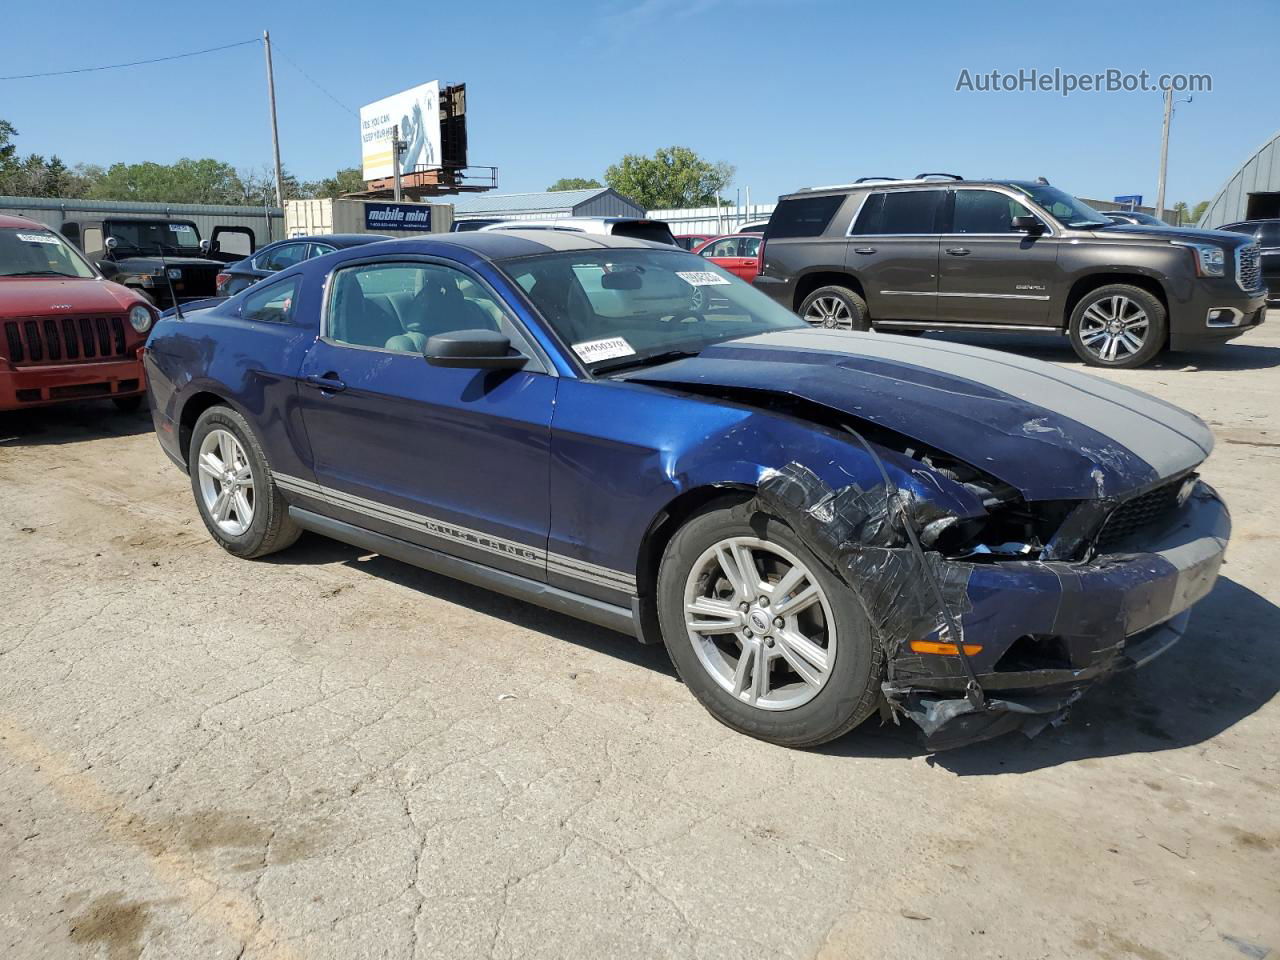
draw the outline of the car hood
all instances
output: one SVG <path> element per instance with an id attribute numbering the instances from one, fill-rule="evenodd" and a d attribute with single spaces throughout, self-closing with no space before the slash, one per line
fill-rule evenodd
<path id="1" fill-rule="evenodd" d="M 1250 237 L 1229 231 L 1207 230 L 1183 227 L 1164 227 L 1136 224 L 1113 224 L 1107 227 L 1099 228 L 1094 232 L 1102 236 L 1119 234 L 1140 239 L 1162 240 L 1166 242 L 1178 240 L 1196 242 L 1211 242 L 1233 246 L 1244 244 L 1253 241 Z"/>
<path id="2" fill-rule="evenodd" d="M 143 302 L 141 297 L 119 284 L 95 278 L 65 278 L 30 277 L 0 279 L 0 318 L 80 315 L 96 313 L 109 314 L 123 313 L 134 304 Z"/>
<path id="3" fill-rule="evenodd" d="M 1212 450 L 1213 437 L 1203 422 L 1190 413 L 1138 391 L 1065 368 L 982 348 L 873 333 L 852 333 L 812 329 L 770 333 L 714 345 L 695 357 L 626 374 L 627 380 L 705 393 L 721 388 L 792 395 L 892 431 L 970 463 L 1019 490 L 1029 500 L 1121 498 L 1196 467 Z"/>
<path id="4" fill-rule="evenodd" d="M 139 255 L 115 258 L 114 262 L 125 272 L 157 271 L 163 267 L 180 268 L 192 267 L 215 268 L 220 270 L 225 266 L 223 262 L 206 258 L 190 257 L 166 256 L 162 258 L 158 256 Z"/>

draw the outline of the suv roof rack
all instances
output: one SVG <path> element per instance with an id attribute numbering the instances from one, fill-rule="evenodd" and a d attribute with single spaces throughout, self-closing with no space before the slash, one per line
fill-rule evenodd
<path id="1" fill-rule="evenodd" d="M 854 182 L 855 184 L 867 182 L 896 181 L 900 180 L 903 178 L 891 177 L 886 177 L 868 176 L 857 178 Z"/>
<path id="2" fill-rule="evenodd" d="M 934 178 L 948 179 L 957 181 L 961 181 L 965 178 L 959 175 L 948 173 L 932 173 L 927 172 L 917 174 L 914 179 L 919 180 L 924 180 Z"/>
<path id="3" fill-rule="evenodd" d="M 846 189 L 866 184 L 883 183 L 908 184 L 927 182 L 940 178 L 956 181 L 963 181 L 963 177 L 959 175 L 946 173 L 921 173 L 912 178 L 868 176 L 858 178 L 850 183 L 844 183 L 802 187 L 794 192 L 799 193 Z"/>

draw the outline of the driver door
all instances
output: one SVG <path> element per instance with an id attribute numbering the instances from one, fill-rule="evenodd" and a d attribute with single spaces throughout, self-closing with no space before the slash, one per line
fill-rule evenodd
<path id="1" fill-rule="evenodd" d="M 256 249 L 256 236 L 251 228 L 236 226 L 219 226 L 214 228 L 211 234 L 207 256 L 212 259 L 228 263 L 236 262 L 252 255 Z"/>
<path id="2" fill-rule="evenodd" d="M 537 580 L 545 580 L 549 509 L 548 487 L 550 423 L 558 381 L 504 305 L 479 277 L 456 265 L 433 261 L 378 260 L 344 267 L 331 274 L 321 334 L 302 362 L 299 392 L 320 497 L 331 516 L 387 535 Z M 500 330 L 530 360 L 524 369 L 509 371 L 429 366 L 422 353 L 430 335 L 466 329 Z"/>

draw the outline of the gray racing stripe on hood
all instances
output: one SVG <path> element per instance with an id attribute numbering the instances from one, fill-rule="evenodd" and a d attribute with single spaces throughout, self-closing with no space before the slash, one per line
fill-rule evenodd
<path id="1" fill-rule="evenodd" d="M 984 384 L 1081 424 L 1116 442 L 1150 465 L 1161 476 L 1169 476 L 1205 458 L 1213 448 L 1213 435 L 1199 417 L 1134 389 L 1040 361 L 968 345 L 917 340 L 878 333 L 857 333 L 810 329 L 771 333 L 732 342 L 734 347 L 764 347 L 841 353 L 909 364 Z M 1025 429 L 1035 431 L 1038 425 L 1030 422 Z"/>

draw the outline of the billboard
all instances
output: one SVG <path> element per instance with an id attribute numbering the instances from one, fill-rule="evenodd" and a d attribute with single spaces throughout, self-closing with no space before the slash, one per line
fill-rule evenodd
<path id="1" fill-rule="evenodd" d="M 441 162 L 439 103 L 439 82 L 432 81 L 364 106 L 360 109 L 363 178 L 367 181 L 394 176 L 392 141 L 394 125 L 399 124 L 400 138 L 407 146 L 401 157 L 401 173 L 406 174 L 425 167 L 439 167 Z"/>

